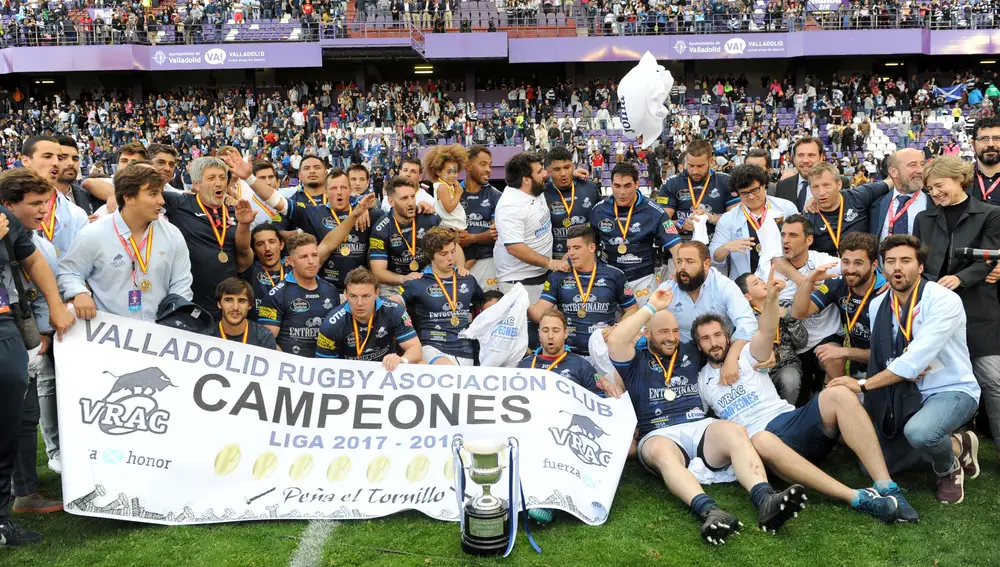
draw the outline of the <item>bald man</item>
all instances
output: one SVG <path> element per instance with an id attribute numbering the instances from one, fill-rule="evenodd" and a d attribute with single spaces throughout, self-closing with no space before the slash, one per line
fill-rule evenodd
<path id="1" fill-rule="evenodd" d="M 660 476 L 669 490 L 691 508 L 692 515 L 701 522 L 700 535 L 711 544 L 723 543 L 743 526 L 735 516 L 718 508 L 716 502 L 703 491 L 702 484 L 737 481 L 750 492 L 751 499 L 758 511 L 758 525 L 766 531 L 773 532 L 805 506 L 804 488 L 794 484 L 782 492 L 776 492 L 768 483 L 762 462 L 751 443 L 744 428 L 734 423 L 706 417 L 698 392 L 697 377 L 701 362 L 698 347 L 682 342 L 677 318 L 667 310 L 674 296 L 670 290 L 656 290 L 646 305 L 620 322 L 608 338 L 609 357 L 621 376 L 636 409 L 639 435 L 637 450 L 641 464 L 651 473 Z"/>
<path id="2" fill-rule="evenodd" d="M 923 152 L 912 147 L 898 150 L 889 156 L 887 162 L 889 178 L 894 182 L 894 189 L 874 204 L 871 211 L 869 232 L 877 236 L 879 242 L 890 234 L 912 234 L 915 219 L 918 213 L 931 206 L 929 198 L 923 191 L 923 177 L 922 173 L 925 161 Z"/>

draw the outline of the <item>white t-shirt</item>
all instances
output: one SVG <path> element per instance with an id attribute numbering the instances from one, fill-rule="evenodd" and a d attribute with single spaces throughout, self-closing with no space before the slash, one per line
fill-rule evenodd
<path id="1" fill-rule="evenodd" d="M 435 206 L 435 199 L 425 190 L 421 186 L 417 191 L 415 195 L 416 202 L 418 205 L 423 202 Z M 381 205 L 381 209 L 387 213 L 391 211 L 391 207 L 388 198 L 383 198 Z"/>
<path id="2" fill-rule="evenodd" d="M 733 384 L 727 386 L 720 383 L 720 368 L 715 368 L 710 364 L 706 364 L 699 373 L 698 378 L 699 393 L 705 408 L 711 408 L 718 418 L 731 421 L 743 426 L 751 437 L 764 429 L 774 418 L 795 408 L 779 396 L 768 374 L 753 368 L 758 361 L 750 354 L 750 344 L 746 344 L 741 351 L 738 364 L 739 380 Z"/>
<path id="3" fill-rule="evenodd" d="M 435 211 L 441 219 L 441 226 L 457 230 L 464 230 L 468 229 L 466 213 L 460 202 L 451 212 L 447 211 L 439 197 L 434 202 Z M 435 198 L 440 190 L 448 191 L 448 189 L 443 187 L 441 182 L 434 182 Z"/>
<path id="4" fill-rule="evenodd" d="M 552 256 L 553 238 L 551 220 L 548 207 L 543 195 L 535 196 L 528 195 L 518 188 L 508 186 L 501 195 L 495 213 L 495 219 L 498 237 L 494 247 L 494 255 L 498 282 L 515 282 L 542 276 L 547 273 L 547 268 L 527 264 L 518 259 L 507 251 L 507 245 L 523 243 L 537 253 L 548 257 Z"/>
<path id="5" fill-rule="evenodd" d="M 816 314 L 803 320 L 803 324 L 808 332 L 808 340 L 806 348 L 798 351 L 799 354 L 811 350 L 824 339 L 841 332 L 841 323 L 838 305 L 831 304 Z M 805 264 L 797 270 L 805 276 L 823 264 L 837 263 L 828 273 L 840 275 L 841 271 L 840 258 L 821 252 L 810 250 Z M 779 296 L 779 303 L 785 307 L 790 307 L 798 286 L 793 282 L 786 280 L 786 286 Z M 770 262 L 761 262 L 755 275 L 766 281 L 770 270 Z M 785 278 L 778 273 L 776 277 Z"/>

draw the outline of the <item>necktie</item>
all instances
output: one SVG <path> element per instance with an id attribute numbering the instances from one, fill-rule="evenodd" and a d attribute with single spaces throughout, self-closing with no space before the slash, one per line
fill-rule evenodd
<path id="1" fill-rule="evenodd" d="M 803 211 L 807 200 L 808 192 L 808 182 L 805 178 L 800 181 L 799 189 L 797 197 L 797 204 L 799 211 Z"/>
<path id="2" fill-rule="evenodd" d="M 891 234 L 909 234 L 908 219 L 908 211 L 903 211 L 893 223 L 891 229 Z M 911 195 L 900 195 L 896 197 L 897 202 L 896 211 L 897 215 L 912 197 Z"/>

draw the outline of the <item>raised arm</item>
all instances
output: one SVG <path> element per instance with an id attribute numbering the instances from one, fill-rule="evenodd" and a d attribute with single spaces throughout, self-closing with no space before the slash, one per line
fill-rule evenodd
<path id="1" fill-rule="evenodd" d="M 785 287 L 786 281 L 775 278 L 775 271 L 772 267 L 767 282 L 767 295 L 758 324 L 758 329 L 751 339 L 750 344 L 750 354 L 758 361 L 765 361 L 771 357 L 773 350 L 774 338 L 778 329 L 780 317 L 778 306 L 778 296 Z"/>

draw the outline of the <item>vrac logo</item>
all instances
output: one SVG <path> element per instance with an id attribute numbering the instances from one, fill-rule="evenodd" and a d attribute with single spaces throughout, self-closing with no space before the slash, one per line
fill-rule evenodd
<path id="1" fill-rule="evenodd" d="M 154 53 L 153 60 L 157 65 L 163 65 L 166 61 L 167 58 L 165 53 L 161 50 L 158 50 Z"/>
<path id="2" fill-rule="evenodd" d="M 567 428 L 550 427 L 549 430 L 555 442 L 559 445 L 568 447 L 578 459 L 586 464 L 607 467 L 610 461 L 611 453 L 603 449 L 597 440 L 607 434 L 603 429 L 587 416 L 572 414 Z"/>
<path id="3" fill-rule="evenodd" d="M 747 46 L 746 41 L 740 38 L 736 37 L 729 40 L 725 43 L 724 48 L 725 52 L 729 54 L 743 54 Z"/>
<path id="4" fill-rule="evenodd" d="M 166 434 L 170 413 L 159 408 L 155 396 L 168 387 L 174 386 L 167 376 L 159 369 L 151 367 L 143 370 L 118 376 L 109 393 L 102 400 L 80 399 L 82 421 L 87 424 L 97 423 L 102 432 L 111 435 L 124 435 L 137 432 L 148 432 L 156 434 Z"/>
<path id="5" fill-rule="evenodd" d="M 220 65 L 224 64 L 227 56 L 226 50 L 219 48 L 214 48 L 205 52 L 204 58 L 207 63 L 213 65 Z"/>

